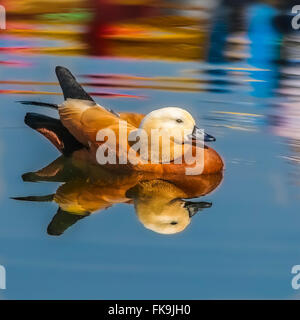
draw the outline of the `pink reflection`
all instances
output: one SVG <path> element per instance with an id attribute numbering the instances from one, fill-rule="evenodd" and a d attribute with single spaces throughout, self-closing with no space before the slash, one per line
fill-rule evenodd
<path id="1" fill-rule="evenodd" d="M 26 67 L 31 66 L 31 64 L 27 62 L 23 61 L 14 61 L 10 60 L 6 61 L 1 61 L 0 59 L 0 65 L 9 66 L 22 67 Z"/>

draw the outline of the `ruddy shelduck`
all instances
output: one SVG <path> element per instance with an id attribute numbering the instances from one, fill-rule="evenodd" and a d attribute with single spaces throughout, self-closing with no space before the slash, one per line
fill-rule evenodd
<path id="1" fill-rule="evenodd" d="M 53 107 L 58 109 L 60 120 L 51 121 L 48 117 L 37 114 L 28 113 L 25 118 L 25 122 L 48 138 L 64 155 L 70 154 L 83 147 L 89 152 L 83 152 L 84 156 L 97 163 L 97 150 L 105 141 L 98 141 L 97 133 L 102 130 L 110 130 L 115 134 L 117 143 L 116 154 L 117 160 L 124 156 L 129 156 L 129 151 L 132 144 L 127 137 L 138 134 L 142 129 L 152 140 L 157 138 L 152 135 L 153 129 L 160 136 L 159 147 L 155 152 L 151 149 L 152 143 L 148 144 L 147 154 L 154 155 L 155 163 L 145 160 L 140 154 L 141 161 L 136 163 L 128 162 L 122 165 L 119 160 L 114 164 L 107 165 L 108 169 L 123 170 L 130 170 L 181 175 L 186 174 L 186 168 L 194 166 L 183 161 L 177 164 L 176 160 L 183 154 L 183 144 L 187 145 L 192 154 L 196 154 L 200 147 L 195 145 L 194 141 L 199 138 L 205 141 L 214 141 L 215 138 L 205 133 L 197 127 L 194 119 L 188 111 L 177 107 L 168 107 L 155 110 L 146 115 L 135 113 L 117 113 L 98 104 L 90 97 L 78 83 L 69 70 L 63 67 L 56 67 L 56 72 L 59 82 L 64 94 L 65 101 L 59 105 L 27 101 L 23 104 L 30 104 Z M 224 166 L 223 161 L 218 153 L 213 149 L 203 144 L 201 149 L 203 157 L 201 174 L 210 174 L 221 172 Z M 125 136 L 125 147 L 120 148 L 119 142 L 121 133 L 120 124 L 126 121 Z M 170 148 L 167 155 L 162 142 L 163 137 L 169 138 Z"/>

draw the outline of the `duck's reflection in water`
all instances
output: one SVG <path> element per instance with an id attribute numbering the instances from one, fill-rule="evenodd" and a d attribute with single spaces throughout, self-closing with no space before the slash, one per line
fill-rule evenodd
<path id="1" fill-rule="evenodd" d="M 65 230 L 83 218 L 100 211 L 108 208 L 117 203 L 126 203 L 134 206 L 138 219 L 146 228 L 162 234 L 173 234 L 183 231 L 190 223 L 193 216 L 198 212 L 211 206 L 211 202 L 201 201 L 188 201 L 188 199 L 204 196 L 213 191 L 222 182 L 222 173 L 194 176 L 161 175 L 144 172 L 112 172 L 102 167 L 84 162 L 72 157 L 61 156 L 46 167 L 36 172 L 24 173 L 23 180 L 32 182 L 43 181 L 62 182 L 55 194 L 40 196 L 14 197 L 15 200 L 32 201 L 53 201 L 59 205 L 59 209 L 47 228 L 48 235 L 62 235 Z"/>

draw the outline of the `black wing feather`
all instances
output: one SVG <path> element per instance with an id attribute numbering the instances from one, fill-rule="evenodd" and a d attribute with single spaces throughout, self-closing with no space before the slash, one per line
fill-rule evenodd
<path id="1" fill-rule="evenodd" d="M 66 68 L 61 66 L 57 66 L 55 70 L 58 79 L 64 95 L 65 100 L 69 98 L 74 99 L 87 100 L 95 102 L 92 98 L 82 87 L 76 80 L 75 78 L 70 71 Z"/>

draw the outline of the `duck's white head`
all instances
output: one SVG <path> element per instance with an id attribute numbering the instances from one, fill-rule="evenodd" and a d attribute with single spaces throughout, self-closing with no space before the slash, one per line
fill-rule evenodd
<path id="1" fill-rule="evenodd" d="M 149 136 L 152 131 L 156 129 L 160 135 L 164 136 L 169 136 L 174 137 L 174 142 L 180 144 L 191 141 L 194 139 L 202 139 L 205 141 L 214 141 L 215 138 L 205 133 L 196 126 L 196 123 L 192 115 L 187 111 L 181 108 L 175 107 L 167 107 L 158 109 L 151 112 L 145 116 L 140 125 L 140 128 L 145 130 Z"/>
<path id="2" fill-rule="evenodd" d="M 183 154 L 188 153 L 195 141 L 214 141 L 214 138 L 198 128 L 194 119 L 188 111 L 177 107 L 167 107 L 158 109 L 151 112 L 144 117 L 137 132 L 141 131 L 146 132 L 146 135 L 148 143 L 148 151 L 147 155 L 151 155 L 151 161 L 158 163 L 168 163 L 177 159 L 182 159 Z"/>

